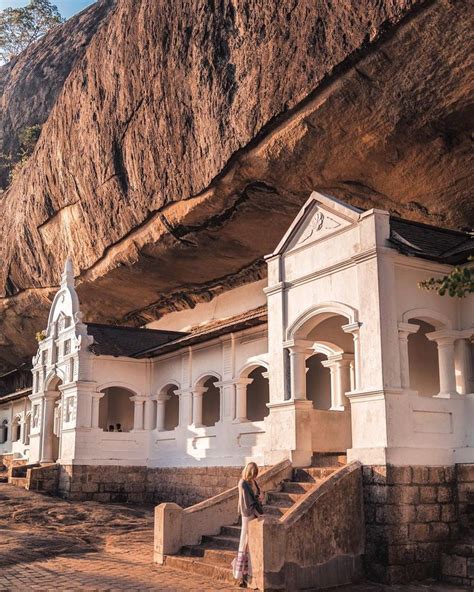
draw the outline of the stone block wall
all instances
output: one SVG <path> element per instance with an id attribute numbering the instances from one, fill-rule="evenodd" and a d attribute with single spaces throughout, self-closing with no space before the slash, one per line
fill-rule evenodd
<path id="1" fill-rule="evenodd" d="M 58 487 L 58 481 L 60 469 L 59 465 L 52 464 L 46 466 L 29 468 L 27 471 L 27 489 L 49 494 L 56 494 Z"/>
<path id="2" fill-rule="evenodd" d="M 458 530 L 456 499 L 456 471 L 454 466 L 436 467 L 410 466 L 366 466 L 363 471 L 364 489 L 364 505 L 366 525 L 366 546 L 365 565 L 367 578 L 390 584 L 401 583 L 433 577 L 438 578 L 440 574 L 441 554 L 449 543 L 457 538 Z"/>
<path id="3" fill-rule="evenodd" d="M 103 502 L 134 503 L 149 503 L 174 502 L 183 507 L 192 505 L 237 485 L 241 472 L 241 467 L 153 468 L 134 466 L 101 466 L 72 465 L 60 467 L 58 494 L 70 500 L 91 500 Z"/>

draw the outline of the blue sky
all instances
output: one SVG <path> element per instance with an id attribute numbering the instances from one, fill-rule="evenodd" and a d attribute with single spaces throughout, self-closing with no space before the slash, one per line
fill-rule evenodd
<path id="1" fill-rule="evenodd" d="M 80 11 L 91 4 L 93 4 L 95 0 L 51 0 L 57 7 L 59 11 L 64 18 L 68 18 Z M 24 6 L 29 3 L 29 0 L 0 0 L 0 10 L 10 7 L 19 7 Z"/>

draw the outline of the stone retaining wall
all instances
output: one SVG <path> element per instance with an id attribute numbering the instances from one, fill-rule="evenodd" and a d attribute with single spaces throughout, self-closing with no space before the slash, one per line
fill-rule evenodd
<path id="1" fill-rule="evenodd" d="M 449 542 L 456 539 L 458 531 L 456 499 L 456 470 L 454 466 L 436 467 L 410 466 L 386 466 L 364 467 L 364 500 L 366 527 L 366 574 L 368 578 L 390 584 L 401 583 L 433 577 L 439 578 L 441 554 Z"/>
<path id="2" fill-rule="evenodd" d="M 92 500 L 106 502 L 154 503 L 173 502 L 183 507 L 192 505 L 237 485 L 242 469 L 231 467 L 162 468 L 152 468 L 133 466 L 107 466 L 72 465 L 60 467 L 59 484 L 58 491 L 61 496 L 71 500 Z"/>

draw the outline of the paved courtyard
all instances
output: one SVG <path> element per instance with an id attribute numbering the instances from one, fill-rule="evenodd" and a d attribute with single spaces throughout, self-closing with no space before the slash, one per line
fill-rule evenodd
<path id="1" fill-rule="evenodd" d="M 154 566 L 152 562 L 153 508 L 103 504 L 93 502 L 73 503 L 0 484 L 0 591 L 74 591 L 78 590 L 101 591 L 125 590 L 132 591 L 150 590 L 161 591 L 191 591 L 236 590 L 236 588 L 201 576 L 164 567 Z M 431 590 L 439 592 L 457 592 L 467 589 L 427 583 L 418 585 L 389 587 L 370 584 L 340 588 L 339 592 L 425 592 Z"/>

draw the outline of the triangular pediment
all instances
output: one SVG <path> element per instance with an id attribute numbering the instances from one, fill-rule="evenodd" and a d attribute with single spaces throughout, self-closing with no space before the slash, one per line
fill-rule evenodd
<path id="1" fill-rule="evenodd" d="M 358 222 L 361 211 L 336 199 L 314 191 L 303 207 L 278 246 L 273 255 L 291 251 L 297 248 L 304 247 L 325 238 Z"/>

